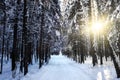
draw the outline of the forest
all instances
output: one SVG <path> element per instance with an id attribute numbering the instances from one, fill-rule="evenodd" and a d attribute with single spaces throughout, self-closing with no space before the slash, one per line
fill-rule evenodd
<path id="1" fill-rule="evenodd" d="M 77 63 L 84 64 L 88 57 L 91 57 L 92 67 L 94 67 L 98 65 L 104 65 L 104 62 L 110 61 L 114 66 L 117 78 L 120 78 L 120 1 L 118 0 L 0 0 L 0 76 L 4 74 L 4 68 L 7 64 L 11 70 L 12 75 L 12 78 L 17 78 L 18 74 L 22 74 L 25 76 L 29 73 L 29 69 L 31 65 L 38 64 L 38 69 L 41 69 L 42 66 L 49 64 L 49 60 L 51 59 L 51 55 L 58 55 L 61 51 L 62 55 L 66 56 L 71 59 Z M 3 79 L 1 80 L 5 80 L 7 79 Z"/>

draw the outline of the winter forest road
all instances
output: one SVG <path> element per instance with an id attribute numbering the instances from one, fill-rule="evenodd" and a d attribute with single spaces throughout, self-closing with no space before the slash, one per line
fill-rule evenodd
<path id="1" fill-rule="evenodd" d="M 48 64 L 42 67 L 40 71 L 38 71 L 34 74 L 30 75 L 29 78 L 29 80 L 95 80 L 97 80 L 93 78 L 90 74 L 90 73 L 85 65 L 79 64 L 75 62 L 70 59 L 67 58 L 67 57 L 60 55 L 56 55 L 58 56 L 53 55 L 50 60 Z M 23 80 L 28 80 L 28 78 L 26 79 Z"/>

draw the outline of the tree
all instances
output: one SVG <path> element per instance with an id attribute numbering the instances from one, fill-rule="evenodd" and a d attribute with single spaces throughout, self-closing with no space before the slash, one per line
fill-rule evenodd
<path id="1" fill-rule="evenodd" d="M 3 22 L 3 30 L 2 43 L 2 51 L 1 60 L 1 64 L 0 68 L 1 66 L 0 73 L 1 74 L 2 74 L 3 64 L 3 58 L 5 47 L 4 48 L 5 42 L 5 33 L 6 21 L 6 13 L 5 9 L 6 11 L 6 6 L 4 1 L 1 1 L 0 4 L 1 4 L 0 8 L 2 9 L 4 15 Z"/>

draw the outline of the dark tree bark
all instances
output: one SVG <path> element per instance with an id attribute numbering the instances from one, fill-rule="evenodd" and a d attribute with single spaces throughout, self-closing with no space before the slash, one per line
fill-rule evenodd
<path id="1" fill-rule="evenodd" d="M 36 63 L 39 58 L 39 48 L 40 50 L 38 40 L 36 43 L 36 59 L 35 59 L 36 61 Z"/>
<path id="2" fill-rule="evenodd" d="M 114 54 L 109 42 L 106 37 L 106 53 L 110 53 L 111 58 L 113 61 L 114 66 L 116 71 L 117 77 L 118 78 L 120 78 L 120 70 L 119 63 L 117 62 Z"/>
<path id="3" fill-rule="evenodd" d="M 24 59 L 24 74 L 25 76 L 28 72 L 28 57 L 27 48 L 28 50 L 27 45 L 27 0 L 24 0 L 24 4 L 23 15 L 23 36 L 22 34 L 23 38 L 23 47 L 24 51 L 23 49 Z"/>
<path id="4" fill-rule="evenodd" d="M 29 57 L 28 62 L 30 64 L 32 64 L 32 55 L 33 57 L 32 52 L 32 43 L 30 41 L 28 44 L 28 55 L 29 55 L 28 59 Z"/>
<path id="5" fill-rule="evenodd" d="M 7 43 L 6 54 L 6 59 L 7 57 L 6 62 L 10 61 L 9 60 L 9 36 L 7 39 Z"/>
<path id="6" fill-rule="evenodd" d="M 13 74 L 12 72 L 12 77 L 15 78 L 15 77 L 17 66 L 16 62 L 17 62 L 19 58 L 18 51 L 18 41 L 17 37 L 18 33 L 17 30 L 18 32 L 18 13 L 19 15 L 18 10 L 19 0 L 17 0 L 16 10 L 15 13 L 16 11 L 15 16 L 15 23 L 13 28 L 14 32 L 13 40 L 13 44 L 12 57 L 11 55 L 12 59 L 12 68 Z"/>
<path id="7" fill-rule="evenodd" d="M 17 18 L 15 19 L 14 32 L 13 45 L 12 56 L 11 54 L 12 62 L 12 70 L 13 72 L 12 77 L 15 78 L 15 74 L 16 70 L 17 66 L 16 68 L 16 64 L 17 58 L 16 60 L 17 56 L 16 53 L 17 55 L 17 26 L 18 28 L 17 24 L 18 20 Z"/>
<path id="8" fill-rule="evenodd" d="M 12 59 L 12 71 L 15 70 L 16 66 L 15 61 L 16 63 L 16 59 L 17 49 L 17 26 L 18 28 L 17 24 L 18 20 L 16 17 L 15 21 L 14 30 L 14 35 L 13 44 L 12 57 L 11 55 Z"/>
<path id="9" fill-rule="evenodd" d="M 5 8 L 6 10 L 5 5 L 5 3 L 3 1 L 4 6 L 3 4 L 4 8 L 4 11 L 3 9 L 4 15 L 4 22 L 3 29 L 3 33 L 2 40 L 3 38 L 2 43 L 2 50 L 1 63 L 0 70 L 0 74 L 2 74 L 3 64 L 3 58 L 5 47 L 4 49 L 5 39 L 5 32 L 6 20 L 6 15 Z"/>
<path id="10" fill-rule="evenodd" d="M 80 55 L 81 59 L 80 57 L 80 63 L 84 63 L 84 57 L 85 53 L 84 52 L 84 48 L 85 48 L 81 40 L 80 45 Z"/>
<path id="11" fill-rule="evenodd" d="M 100 65 L 104 64 L 103 63 L 103 46 L 102 48 L 103 44 L 103 42 L 102 44 L 103 40 L 99 35 L 98 37 L 98 53 L 100 57 Z"/>
<path id="12" fill-rule="evenodd" d="M 43 28 L 45 24 L 44 17 L 45 10 L 44 7 L 44 0 L 41 0 L 43 4 L 42 7 L 41 22 L 41 26 L 40 35 L 40 42 L 39 47 L 40 45 L 39 49 L 40 47 L 39 51 L 40 49 L 39 56 L 39 68 L 41 68 L 43 63 L 42 62 L 42 57 L 43 53 L 42 50 L 43 46 L 42 48 L 43 40 Z"/>

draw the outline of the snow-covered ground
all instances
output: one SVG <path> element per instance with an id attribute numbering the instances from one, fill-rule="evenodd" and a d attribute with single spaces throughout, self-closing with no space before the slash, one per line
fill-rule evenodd
<path id="1" fill-rule="evenodd" d="M 90 65 L 88 60 L 88 62 L 85 63 L 87 64 L 79 64 L 66 57 L 61 55 L 57 56 L 53 55 L 51 58 L 51 60 L 50 60 L 48 65 L 44 65 L 40 70 L 36 70 L 34 71 L 35 68 L 32 69 L 34 70 L 29 71 L 31 72 L 26 75 L 28 76 L 23 77 L 22 80 L 120 80 L 120 79 L 116 79 L 116 76 L 113 66 L 108 66 L 102 65 L 104 66 L 98 66 L 92 67 L 91 63 Z"/>
<path id="2" fill-rule="evenodd" d="M 20 78 L 22 79 L 19 80 L 120 80 L 120 79 L 117 79 L 116 76 L 114 68 L 112 65 L 108 65 L 107 63 L 107 65 L 99 66 L 100 65 L 93 67 L 92 66 L 90 62 L 89 57 L 85 64 L 80 64 L 73 61 L 65 56 L 61 55 L 53 55 L 50 60 L 48 64 L 43 66 L 41 69 L 38 69 L 38 64 L 35 64 L 29 67 L 29 73 L 25 76 Z M 12 80 L 11 77 L 11 73 L 9 71 L 9 67 L 6 67 L 6 72 L 1 75 L 0 76 L 0 80 Z M 13 80 L 17 80 L 19 79 L 15 79 Z"/>

